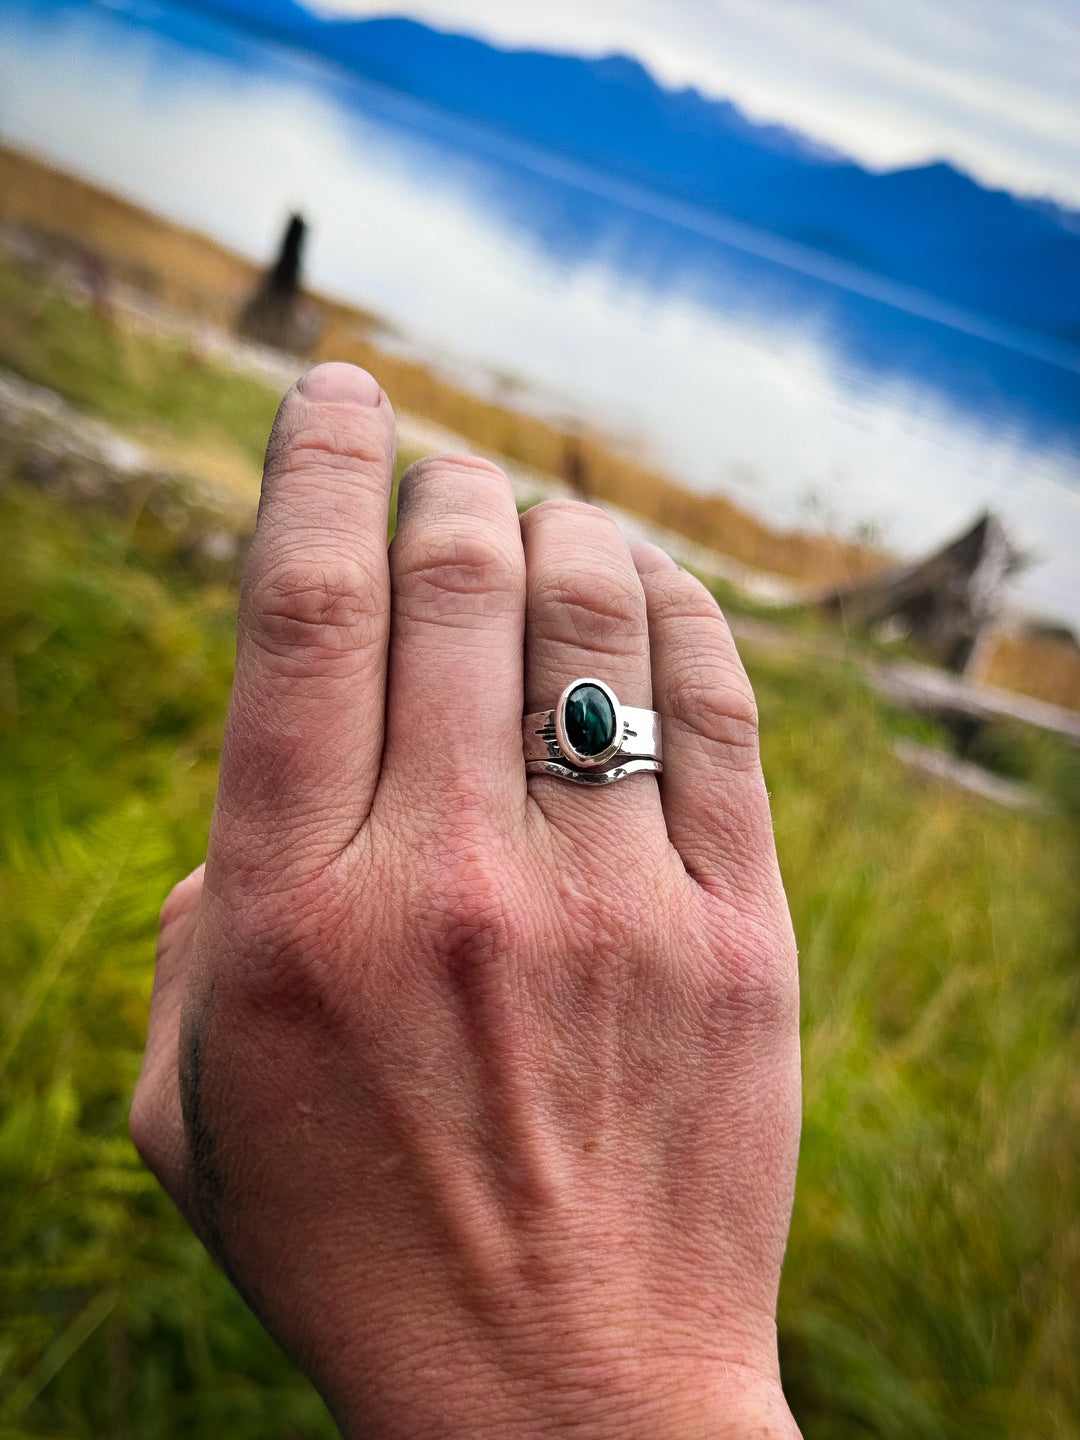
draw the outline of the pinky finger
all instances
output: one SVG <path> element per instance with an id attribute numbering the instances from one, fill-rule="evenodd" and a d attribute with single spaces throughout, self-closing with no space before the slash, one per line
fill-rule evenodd
<path id="1" fill-rule="evenodd" d="M 705 889 L 729 896 L 780 892 L 768 797 L 759 759 L 756 706 L 753 691 L 720 608 L 706 588 L 654 545 L 637 545 L 633 553 L 647 599 L 654 703 L 663 720 L 664 769 L 661 789 L 668 834 L 691 876 Z"/>

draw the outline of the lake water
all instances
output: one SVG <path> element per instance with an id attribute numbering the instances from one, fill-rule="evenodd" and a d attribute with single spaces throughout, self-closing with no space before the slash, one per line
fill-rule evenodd
<path id="1" fill-rule="evenodd" d="M 299 208 L 313 225 L 308 274 L 313 285 L 383 315 L 407 347 L 474 386 L 559 419 L 593 425 L 697 490 L 723 492 L 772 523 L 872 534 L 905 555 L 926 551 L 992 506 L 1035 560 L 1017 587 L 1023 607 L 1080 624 L 1080 355 L 961 315 L 755 233 L 532 150 L 314 60 L 152 0 L 70 4 L 0 0 L 0 135 L 251 256 L 269 258 L 289 209 Z"/>

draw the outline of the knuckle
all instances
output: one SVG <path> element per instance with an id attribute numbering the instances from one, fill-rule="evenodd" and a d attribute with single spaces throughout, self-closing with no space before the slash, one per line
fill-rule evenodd
<path id="1" fill-rule="evenodd" d="M 564 497 L 555 497 L 539 502 L 522 515 L 522 523 L 527 526 L 544 525 L 551 521 L 558 523 L 558 517 L 567 516 L 576 521 L 587 521 L 601 524 L 606 527 L 612 527 L 615 523 L 610 515 L 601 507 L 585 501 Z"/>
<path id="2" fill-rule="evenodd" d="M 239 925 L 243 960 L 236 970 L 235 983 L 246 1010 L 292 1024 L 305 1021 L 327 1024 L 340 1011 L 348 987 L 341 984 L 338 902 L 331 879 L 324 870 L 301 879 L 247 907 Z"/>
<path id="3" fill-rule="evenodd" d="M 726 1012 L 742 1026 L 778 1035 L 799 1030 L 799 989 L 795 943 L 789 924 L 780 924 L 766 906 L 742 905 L 734 915 L 729 904 L 715 904 L 712 923 L 714 991 Z"/>
<path id="4" fill-rule="evenodd" d="M 386 443 L 381 434 L 369 425 L 358 424 L 354 412 L 337 418 L 325 411 L 320 412 L 317 424 L 303 423 L 292 402 L 290 393 L 282 403 L 268 443 L 265 464 L 266 473 L 273 478 L 287 472 L 302 475 L 314 471 L 371 469 L 380 471 L 388 458 Z"/>
<path id="5" fill-rule="evenodd" d="M 288 557 L 272 565 L 253 582 L 250 593 L 251 634 L 259 648 L 275 659 L 287 660 L 299 657 L 326 661 L 363 652 L 383 637 L 385 610 L 375 579 L 362 564 L 347 556 L 328 554 L 319 556 Z"/>
<path id="6" fill-rule="evenodd" d="M 509 482 L 505 473 L 497 464 L 481 457 L 441 455 L 424 457 L 410 465 L 401 478 L 398 490 L 398 531 L 402 531 L 415 510 L 422 508 L 431 512 L 433 519 L 448 521 L 464 507 L 483 508 L 496 498 L 500 507 L 506 503 Z"/>
<path id="7" fill-rule="evenodd" d="M 175 1164 L 175 1151 L 176 1137 L 170 1134 L 170 1126 L 163 1113 L 160 1098 L 161 1076 L 149 1079 L 144 1071 L 135 1089 L 128 1117 L 129 1134 L 133 1145 L 141 1160 L 167 1189 Z"/>
<path id="8" fill-rule="evenodd" d="M 478 523 L 466 524 L 461 517 L 452 528 L 446 524 L 406 535 L 402 530 L 395 539 L 395 578 L 397 591 L 406 599 L 453 609 L 463 601 L 489 603 L 493 609 L 502 606 L 508 597 L 520 593 L 523 583 L 523 564 L 510 548 Z"/>
<path id="9" fill-rule="evenodd" d="M 449 850 L 434 868 L 426 894 L 425 917 L 426 943 L 438 967 L 454 988 L 467 992 L 493 975 L 503 975 L 506 957 L 513 951 L 519 928 L 517 916 L 520 908 L 499 866 L 497 847 L 482 840 L 466 847 L 458 845 Z"/>
<path id="10" fill-rule="evenodd" d="M 676 624 L 696 626 L 700 621 L 712 624 L 723 620 L 721 608 L 711 592 L 694 576 L 682 570 L 673 572 L 654 572 L 650 577 L 649 607 L 657 620 Z"/>
<path id="11" fill-rule="evenodd" d="M 667 694 L 667 711 L 676 722 L 705 740 L 707 744 L 725 753 L 730 763 L 737 768 L 749 768 L 757 763 L 759 735 L 758 707 L 749 680 L 738 661 L 729 663 L 719 659 L 708 663 L 686 664 L 669 683 Z"/>
<path id="12" fill-rule="evenodd" d="M 748 1028 L 771 1035 L 782 1035 L 799 1029 L 799 997 L 797 984 L 789 983 L 786 966 L 780 963 L 775 953 L 763 964 L 759 956 L 756 963 L 734 966 L 725 977 L 723 989 L 727 1009 Z"/>
<path id="13" fill-rule="evenodd" d="M 582 568 L 561 571 L 538 581 L 534 594 L 532 608 L 536 623 L 549 639 L 619 656 L 641 653 L 647 637 L 647 624 L 644 595 L 635 576 L 610 569 Z"/>

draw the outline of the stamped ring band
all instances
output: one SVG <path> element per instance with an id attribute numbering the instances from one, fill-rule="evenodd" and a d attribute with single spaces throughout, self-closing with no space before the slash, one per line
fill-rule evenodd
<path id="1" fill-rule="evenodd" d="M 660 718 L 653 710 L 622 705 L 612 689 L 602 681 L 590 676 L 573 680 L 562 693 L 554 709 L 524 715 L 522 726 L 526 774 L 549 774 L 581 785 L 606 785 L 636 773 L 663 771 Z"/>

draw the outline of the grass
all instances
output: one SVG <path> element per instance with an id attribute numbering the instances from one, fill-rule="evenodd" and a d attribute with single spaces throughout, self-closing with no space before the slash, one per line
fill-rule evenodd
<path id="1" fill-rule="evenodd" d="M 0 499 L 0 519 L 8 560 L 0 580 L 0 1213 L 0 1435 L 151 1437 L 196 1434 L 262 1437 L 332 1433 L 317 1401 L 260 1332 L 139 1165 L 126 1136 L 126 1111 L 138 1066 L 138 1040 L 145 1021 L 155 912 L 170 881 L 195 864 L 204 846 L 225 697 L 230 682 L 235 599 L 229 592 L 192 588 L 178 571 L 144 561 L 129 518 L 60 511 L 43 496 L 6 481 Z"/>
<path id="2" fill-rule="evenodd" d="M 1080 1436 L 1080 904 L 1080 808 L 1074 755 L 1015 731 L 983 736 L 1002 769 L 1045 785 L 1067 801 L 1056 816 L 1020 816 L 905 777 L 891 754 L 895 733 L 932 730 L 888 712 L 847 665 L 750 652 L 779 849 L 801 947 L 806 1113 L 798 1195 L 779 1313 L 787 1389 L 808 1440 L 1006 1440 Z M 235 593 L 188 570 L 177 534 L 134 495 L 111 512 L 60 506 L 9 467 L 0 485 L 0 947 L 0 1438 L 330 1437 L 334 1432 L 317 1398 L 256 1325 L 138 1163 L 125 1134 L 150 992 L 155 914 L 170 884 L 201 858 L 213 798 L 218 744 L 231 673 Z M 0 273 L 0 359 L 106 418 L 255 456 L 274 408 L 269 392 L 110 327 L 67 301 L 37 294 L 38 318 Z"/>
<path id="3" fill-rule="evenodd" d="M 1021 818 L 905 781 L 890 756 L 891 720 L 846 669 L 760 659 L 754 666 L 780 852 L 803 951 L 806 1119 L 798 1202 L 782 1297 L 781 1332 L 787 1384 L 808 1437 L 1080 1435 L 1079 1326 L 1073 1298 L 1080 1290 L 1077 835 L 1066 818 Z M 0 1232 L 0 1436 L 319 1436 L 333 1433 L 316 1400 L 250 1318 L 138 1165 L 124 1131 L 148 1002 L 155 911 L 171 882 L 200 859 L 212 800 L 217 746 L 230 676 L 234 595 L 193 585 L 169 560 L 165 535 L 143 539 L 124 518 L 69 512 L 9 479 L 0 506 L 11 563 L 0 583 L 3 748 L 0 763 L 0 1209 L 8 1219 Z"/>
<path id="4" fill-rule="evenodd" d="M 235 467 L 255 484 L 279 397 L 259 379 L 226 371 L 204 358 L 190 342 L 167 339 L 115 322 L 107 314 L 77 303 L 42 278 L 11 262 L 0 260 L 0 366 L 31 382 L 51 388 L 79 408 L 128 433 L 171 451 L 193 449 L 233 458 Z"/>
<path id="5" fill-rule="evenodd" d="M 1071 822 L 1023 819 L 899 777 L 890 753 L 891 719 L 848 677 L 795 666 L 785 673 L 758 666 L 752 672 L 761 703 L 766 771 L 773 797 L 778 845 L 801 947 L 806 1109 L 799 1187 L 780 1316 L 786 1382 L 807 1436 L 958 1437 L 1080 1434 L 1080 1323 L 1073 1297 L 1080 1292 L 1080 1073 L 1077 1026 L 1080 926 L 1076 891 L 1077 837 Z"/>
<path id="6" fill-rule="evenodd" d="M 980 668 L 979 679 L 985 683 L 1019 691 L 1050 703 L 1080 710 L 1080 645 L 1071 634 L 1035 634 L 1029 632 L 1017 635 L 1003 634 L 996 638 Z"/>

